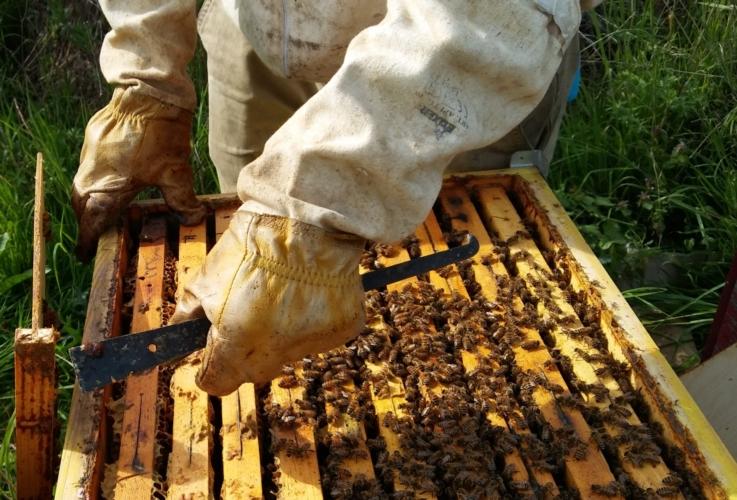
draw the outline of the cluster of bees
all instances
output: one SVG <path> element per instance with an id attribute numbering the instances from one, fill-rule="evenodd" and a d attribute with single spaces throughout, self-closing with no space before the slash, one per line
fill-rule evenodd
<path id="1" fill-rule="evenodd" d="M 169 457 L 173 444 L 173 419 L 174 403 L 170 393 L 170 384 L 174 369 L 174 365 L 164 365 L 159 368 L 158 377 L 156 435 L 155 441 L 153 474 L 154 480 L 152 498 L 164 500 L 166 498 L 167 484 L 166 474 Z M 177 258 L 167 246 L 164 258 L 161 321 L 161 325 L 167 325 L 174 312 L 176 303 L 177 271 Z"/>
<path id="2" fill-rule="evenodd" d="M 440 292 L 425 282 L 420 282 L 414 287 L 389 293 L 386 298 L 392 322 L 399 336 L 393 343 L 408 374 L 403 379 L 408 403 L 406 424 L 414 424 L 409 449 L 414 451 L 414 459 L 431 467 L 439 496 L 450 495 L 471 498 L 494 497 L 505 489 L 494 459 L 493 439 L 486 439 L 499 431 L 488 423 L 483 402 L 474 397 L 460 358 L 460 349 L 473 349 L 481 337 L 476 337 L 481 327 L 475 323 L 468 301 L 456 296 L 452 302 L 447 301 Z M 484 383 L 480 376 L 476 382 Z"/>
<path id="3" fill-rule="evenodd" d="M 163 325 L 167 325 L 174 312 L 176 305 L 177 271 L 177 260 L 169 248 L 167 248 L 164 261 L 162 304 L 161 321 Z"/>
<path id="4" fill-rule="evenodd" d="M 350 344 L 321 355 L 310 356 L 284 369 L 278 383 L 281 388 L 301 388 L 305 396 L 286 407 L 273 403 L 268 394 L 262 396 L 260 431 L 272 454 L 301 458 L 313 451 L 311 443 L 265 435 L 270 428 L 294 429 L 302 425 L 315 426 L 323 491 L 331 498 L 388 498 L 413 498 L 415 493 L 427 492 L 440 497 L 484 498 L 544 496 L 546 486 L 513 479 L 515 466 L 505 463 L 505 456 L 516 449 L 530 468 L 551 472 L 558 480 L 562 498 L 578 496 L 563 485 L 564 458 L 586 459 L 587 447 L 572 428 L 552 430 L 533 403 L 532 392 L 539 386 L 553 392 L 559 405 L 581 409 L 618 480 L 594 487 L 594 494 L 664 497 L 689 488 L 689 474 L 658 436 L 658 429 L 649 424 L 633 425 L 626 421 L 638 397 L 628 384 L 628 368 L 608 353 L 606 337 L 598 326 L 598 311 L 588 307 L 584 294 L 570 289 L 570 273 L 565 267 L 551 265 L 552 272 L 536 266 L 540 279 L 531 284 L 515 274 L 496 277 L 498 295 L 494 303 L 483 299 L 469 261 L 456 265 L 471 299 L 456 295 L 448 297 L 423 280 L 401 291 L 366 293 L 367 328 Z M 624 396 L 612 399 L 606 411 L 600 411 L 594 403 L 610 398 L 604 384 L 586 384 L 576 378 L 571 361 L 556 348 L 551 333 L 555 327 L 591 348 L 577 351 L 580 358 L 597 366 L 597 375 L 614 377 L 623 388 Z M 668 465 L 679 472 L 668 476 L 658 491 L 638 491 L 623 471 L 615 448 L 628 445 L 624 459 L 637 467 L 656 462 L 668 454 Z M 513 349 L 547 349 L 553 357 L 541 370 L 560 370 L 571 393 L 551 383 L 539 373 L 522 371 L 516 364 Z M 510 241 L 495 240 L 494 253 L 479 257 L 485 266 L 502 262 L 510 271 L 521 258 L 533 263 L 528 252 L 510 252 Z M 390 397 L 398 384 L 405 402 L 400 415 L 389 413 L 377 419 L 371 400 Z M 398 247 L 375 244 L 368 247 L 360 262 L 365 269 L 380 269 L 380 257 L 396 256 Z M 166 281 L 164 319 L 171 317 L 176 268 L 173 258 L 165 264 Z M 351 473 L 346 462 L 370 458 L 377 478 Z M 577 315 L 566 315 L 556 304 L 549 285 L 556 282 Z M 379 431 L 383 425 L 399 437 L 400 451 L 389 453 Z M 512 428 L 529 430 L 521 434 L 490 424 L 488 413 L 502 414 Z M 417 239 L 409 236 L 401 243 L 412 257 L 421 255 Z M 361 432 L 333 432 L 348 418 L 360 423 Z M 451 246 L 462 243 L 466 233 L 449 231 L 445 236 Z M 543 341 L 525 337 L 525 328 L 537 329 Z M 622 432 L 613 440 L 604 427 L 615 425 Z M 477 362 L 472 370 L 464 366 L 464 355 L 471 355 Z M 163 427 L 159 437 L 164 448 L 171 442 Z M 544 319 L 537 311 L 541 302 L 552 315 Z M 270 465 L 274 483 L 278 483 L 279 467 Z M 520 231 L 511 240 L 531 237 L 529 231 Z M 546 254 L 550 264 L 560 261 L 557 255 Z M 516 299 L 522 300 L 522 310 L 512 307 Z M 443 276 L 455 271 L 449 268 L 438 271 Z M 132 291 L 126 294 L 132 312 Z M 127 288 L 135 287 L 135 273 Z M 163 414 L 159 421 L 172 421 Z"/>
<path id="5" fill-rule="evenodd" d="M 542 334 L 554 359 L 554 363 L 564 376 L 574 394 L 555 397 L 559 404 L 573 406 L 582 411 L 592 430 L 592 435 L 612 466 L 618 480 L 608 485 L 594 485 L 593 491 L 602 495 L 653 498 L 668 497 L 684 492 L 691 498 L 700 498 L 697 478 L 686 468 L 682 452 L 665 444 L 657 423 L 635 425 L 626 420 L 633 414 L 633 407 L 641 408 L 640 417 L 647 421 L 647 409 L 629 382 L 629 366 L 614 359 L 609 351 L 606 336 L 600 326 L 600 310 L 589 303 L 584 290 L 573 290 L 570 269 L 564 264 L 567 260 L 561 248 L 558 252 L 542 251 L 551 271 L 537 266 L 533 261 L 529 261 L 542 278 L 532 282 L 534 293 L 525 295 L 526 309 L 533 310 L 541 300 L 552 317 L 546 320 L 536 319 L 532 316 L 521 319 L 524 324 L 533 323 L 535 328 Z M 596 366 L 595 373 L 598 377 L 612 377 L 622 389 L 622 395 L 614 397 L 602 383 L 587 384 L 577 379 L 570 359 L 561 355 L 549 333 L 555 324 L 571 339 L 584 342 L 589 349 L 575 349 L 576 355 L 581 359 Z M 660 488 L 644 491 L 636 486 L 622 469 L 622 461 L 617 456 L 616 448 L 623 445 L 626 449 L 623 460 L 637 467 L 665 462 L 674 471 L 665 477 Z M 568 304 L 572 305 L 576 316 L 563 314 L 552 297 L 550 284 L 556 284 Z M 563 438 L 556 441 L 569 451 L 573 449 L 577 457 L 583 457 L 585 453 L 582 443 Z M 511 269 L 515 259 L 528 258 L 523 251 L 510 257 L 508 248 L 511 241 L 501 242 L 497 243 L 507 247 L 500 259 Z M 608 401 L 607 409 L 602 411 L 594 404 L 587 404 L 584 395 L 589 396 L 597 403 Z M 530 230 L 516 233 L 512 238 L 532 238 Z M 604 429 L 604 424 L 618 428 L 617 435 L 611 435 Z M 520 294 L 520 285 L 512 285 L 508 290 Z M 510 293 L 504 301 L 509 305 Z M 548 386 L 554 393 L 556 387 Z M 574 324 L 584 325 L 575 329 Z M 593 286 L 601 286 L 594 281 Z"/>
<path id="6" fill-rule="evenodd" d="M 361 423 L 368 419 L 366 413 L 370 407 L 366 402 L 371 397 L 367 392 L 368 385 L 356 389 L 353 382 L 360 378 L 355 352 L 345 347 L 341 347 L 323 355 L 309 356 L 294 365 L 284 366 L 278 385 L 283 388 L 302 388 L 307 399 L 295 399 L 290 406 L 282 406 L 272 402 L 270 395 L 265 398 L 263 412 L 270 428 L 293 429 L 301 425 L 309 425 L 318 429 L 318 452 L 321 456 L 321 477 L 323 488 L 333 498 L 382 499 L 383 489 L 376 479 L 353 473 L 346 467 L 346 461 L 358 459 L 370 460 L 369 453 L 365 446 L 358 446 L 366 439 L 355 425 L 347 431 L 328 433 L 328 426 L 339 426 L 348 418 Z M 289 457 L 304 457 L 313 450 L 312 444 L 302 440 L 294 433 L 295 437 L 271 439 L 270 453 L 276 455 L 283 451 Z M 280 471 L 275 467 L 272 473 L 273 484 L 278 488 Z"/>
<path id="7" fill-rule="evenodd" d="M 472 300 L 455 294 L 449 298 L 423 280 L 401 291 L 367 293 L 365 307 L 369 325 L 358 338 L 346 346 L 319 357 L 303 359 L 303 380 L 317 404 L 316 424 L 320 429 L 346 414 L 363 423 L 369 435 L 367 440 L 379 481 L 353 476 L 341 464 L 357 450 L 357 436 L 347 437 L 322 433 L 324 490 L 335 498 L 382 498 L 381 491 L 392 491 L 395 478 L 410 492 L 469 498 L 509 496 L 524 498 L 545 493 L 541 485 L 512 480 L 513 466 L 500 467 L 506 454 L 518 449 L 529 466 L 562 477 L 564 457 L 585 460 L 588 448 L 572 428 L 551 429 L 532 402 L 531 393 L 540 386 L 554 393 L 559 404 L 582 410 L 610 463 L 617 464 L 616 446 L 625 442 L 629 447 L 625 458 L 637 466 L 662 458 L 656 432 L 645 423 L 635 427 L 626 421 L 635 394 L 627 384 L 628 368 L 611 357 L 595 311 L 582 306 L 586 298 L 570 290 L 565 271 L 539 269 L 542 278 L 530 289 L 520 276 L 497 276 L 498 297 L 494 303 L 482 300 L 469 261 L 457 266 Z M 623 384 L 625 395 L 614 399 L 604 412 L 587 403 L 586 395 L 599 402 L 610 396 L 602 383 L 586 384 L 576 379 L 570 359 L 562 355 L 548 333 L 557 325 L 573 338 L 582 339 L 592 348 L 581 352 L 581 358 L 598 365 L 597 375 L 611 375 Z M 614 466 L 619 481 L 595 486 L 595 494 L 666 497 L 682 490 L 684 482 L 680 474 L 671 474 L 658 491 L 638 491 L 618 464 Z M 561 370 L 572 392 L 550 383 L 539 373 L 522 371 L 516 366 L 513 351 L 517 347 L 532 351 L 546 347 L 553 357 L 543 369 Z M 375 417 L 370 399 L 391 396 L 389 380 L 402 382 L 406 402 L 401 417 L 390 413 L 382 420 Z M 523 252 L 510 253 L 507 242 L 498 242 L 496 253 L 482 257 L 484 263 L 503 262 L 512 270 L 515 260 L 530 258 Z M 556 304 L 545 280 L 564 285 L 565 298 L 576 308 L 578 318 L 566 316 Z M 361 263 L 368 269 L 379 269 L 378 257 L 396 255 L 397 248 L 375 244 L 365 252 Z M 400 438 L 400 451 L 388 453 L 376 426 L 387 426 Z M 532 430 L 521 435 L 488 423 L 487 412 L 500 413 L 517 428 Z M 460 353 L 477 353 L 481 347 L 484 352 L 473 370 L 464 369 Z M 603 423 L 615 424 L 624 431 L 614 440 L 607 437 Z M 411 237 L 402 242 L 410 254 L 419 255 L 418 239 Z M 524 328 L 537 329 L 545 342 L 525 337 Z M 536 307 L 541 301 L 553 317 L 541 318 Z M 461 243 L 464 233 L 449 233 L 445 238 Z M 396 490 L 394 498 L 411 498 L 413 494 Z M 525 307 L 517 311 L 512 305 L 517 296 Z M 285 370 L 285 383 L 293 383 L 291 369 Z M 368 363 L 382 367 L 381 371 L 365 369 Z M 577 496 L 563 487 L 561 496 Z M 345 390 L 345 382 L 357 385 L 351 391 Z M 572 327 L 579 317 L 584 326 Z M 515 238 L 530 237 L 526 231 Z M 284 418 L 278 409 L 275 418 Z"/>
<path id="8" fill-rule="evenodd" d="M 168 486 L 166 476 L 169 455 L 172 448 L 173 404 L 169 387 L 174 368 L 170 365 L 162 365 L 159 370 L 157 393 L 157 424 L 154 451 L 154 462 L 152 498 L 165 499 Z M 117 458 L 120 451 L 123 414 L 125 410 L 125 379 L 113 384 L 110 399 L 106 406 L 112 429 L 108 454 L 110 461 L 105 464 L 101 493 L 104 498 L 112 498 L 117 478 Z M 161 317 L 162 325 L 168 324 L 176 306 L 177 266 L 176 256 L 167 248 L 164 258 Z M 134 304 L 134 299 L 138 274 L 138 254 L 133 254 L 128 260 L 122 286 L 122 312 L 121 334 L 129 333 Z M 139 312 L 147 312 L 148 304 L 142 304 L 139 308 Z"/>

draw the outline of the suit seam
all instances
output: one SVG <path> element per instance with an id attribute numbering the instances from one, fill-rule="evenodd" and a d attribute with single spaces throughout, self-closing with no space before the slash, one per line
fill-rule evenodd
<path id="1" fill-rule="evenodd" d="M 230 295 L 234 284 L 237 277 L 243 265 L 249 254 L 247 250 L 242 257 L 240 262 L 233 274 L 227 289 L 226 296 L 227 298 L 221 309 L 218 314 L 216 325 L 220 328 L 221 321 L 228 303 L 230 299 Z M 246 231 L 246 238 L 250 234 L 251 228 L 253 224 L 253 219 L 250 219 Z"/>
<path id="2" fill-rule="evenodd" d="M 288 0 L 282 0 L 282 69 L 285 77 L 289 78 L 288 61 L 288 52 L 289 30 L 288 7 Z"/>

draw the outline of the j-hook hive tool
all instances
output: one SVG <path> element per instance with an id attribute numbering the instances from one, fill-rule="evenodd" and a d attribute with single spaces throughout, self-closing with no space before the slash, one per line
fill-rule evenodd
<path id="1" fill-rule="evenodd" d="M 158 365 L 174 361 L 205 347 L 210 323 L 208 319 L 202 318 L 163 327 L 140 333 L 111 338 L 92 345 L 84 345 L 70 349 L 70 357 L 81 388 L 86 391 L 96 389 L 136 373 L 142 372 Z M 408 262 L 373 271 L 362 275 L 362 284 L 365 291 L 379 289 L 389 284 L 471 258 L 478 252 L 479 244 L 475 237 L 469 234 L 464 244 L 445 251 L 414 259 Z"/>

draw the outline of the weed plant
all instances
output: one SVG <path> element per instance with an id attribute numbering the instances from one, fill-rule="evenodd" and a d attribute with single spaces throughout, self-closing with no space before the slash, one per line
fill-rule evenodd
<path id="1" fill-rule="evenodd" d="M 609 1 L 584 23 L 583 89 L 566 118 L 550 182 L 586 238 L 654 334 L 671 336 L 674 343 L 695 342 L 699 347 L 711 322 L 727 268 L 737 242 L 737 187 L 735 130 L 737 126 L 737 23 L 735 7 L 728 3 L 649 0 Z M 105 25 L 94 2 L 28 1 L 0 0 L 0 269 L 0 377 L 0 497 L 14 498 L 13 330 L 29 324 L 33 178 L 35 151 L 45 155 L 47 208 L 51 219 L 52 236 L 48 246 L 47 299 L 58 318 L 59 426 L 65 427 L 73 378 L 66 351 L 80 341 L 92 268 L 75 261 L 76 225 L 68 197 L 87 121 L 93 112 L 106 103 L 111 93 L 100 73 L 96 62 Z M 198 193 L 215 192 L 215 177 L 207 153 L 205 63 L 200 50 L 191 70 L 200 90 L 200 106 L 194 120 L 194 163 Z"/>
<path id="2" fill-rule="evenodd" d="M 662 347 L 693 343 L 701 348 L 713 318 L 729 265 L 737 246 L 737 6 L 714 2 L 608 1 L 602 10 L 585 20 L 582 61 L 585 85 L 566 118 L 550 183 L 595 252 Z M 700 361 L 698 355 L 672 360 L 678 370 L 687 369 Z"/>

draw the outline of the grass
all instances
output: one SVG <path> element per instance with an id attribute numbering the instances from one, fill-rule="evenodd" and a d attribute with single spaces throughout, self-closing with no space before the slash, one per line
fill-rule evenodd
<path id="1" fill-rule="evenodd" d="M 604 16 L 593 16 L 587 24 L 583 58 L 584 89 L 566 119 L 550 182 L 585 236 L 656 339 L 664 346 L 694 343 L 698 347 L 702 346 L 715 312 L 728 267 L 737 246 L 737 68 L 737 12 L 731 5 L 706 2 L 628 2 L 607 2 Z M 674 361 L 679 371 L 699 363 L 698 355 Z"/>
<path id="2" fill-rule="evenodd" d="M 727 3 L 650 0 L 610 1 L 584 24 L 583 89 L 566 118 L 550 183 L 602 261 L 650 329 L 663 345 L 702 344 L 714 313 L 729 262 L 737 246 L 737 66 L 737 11 Z M 0 497 L 14 498 L 12 333 L 17 326 L 29 323 L 33 165 L 36 151 L 43 151 L 46 159 L 47 206 L 51 217 L 52 237 L 48 252 L 47 291 L 49 305 L 57 312 L 61 331 L 57 360 L 59 367 L 59 422 L 65 424 L 73 379 L 66 355 L 67 348 L 80 340 L 92 267 L 80 265 L 73 256 L 76 226 L 67 196 L 76 167 L 85 124 L 91 113 L 106 102 L 110 93 L 97 67 L 97 55 L 105 27 L 93 2 L 0 2 L 0 229 L 0 327 L 4 333 L 0 338 Z M 202 193 L 214 190 L 215 177 L 207 155 L 206 101 L 203 89 L 194 128 L 197 189 Z M 204 57 L 200 51 L 192 69 L 198 83 L 205 82 Z M 678 361 L 680 370 L 698 362 L 698 355 Z"/>

